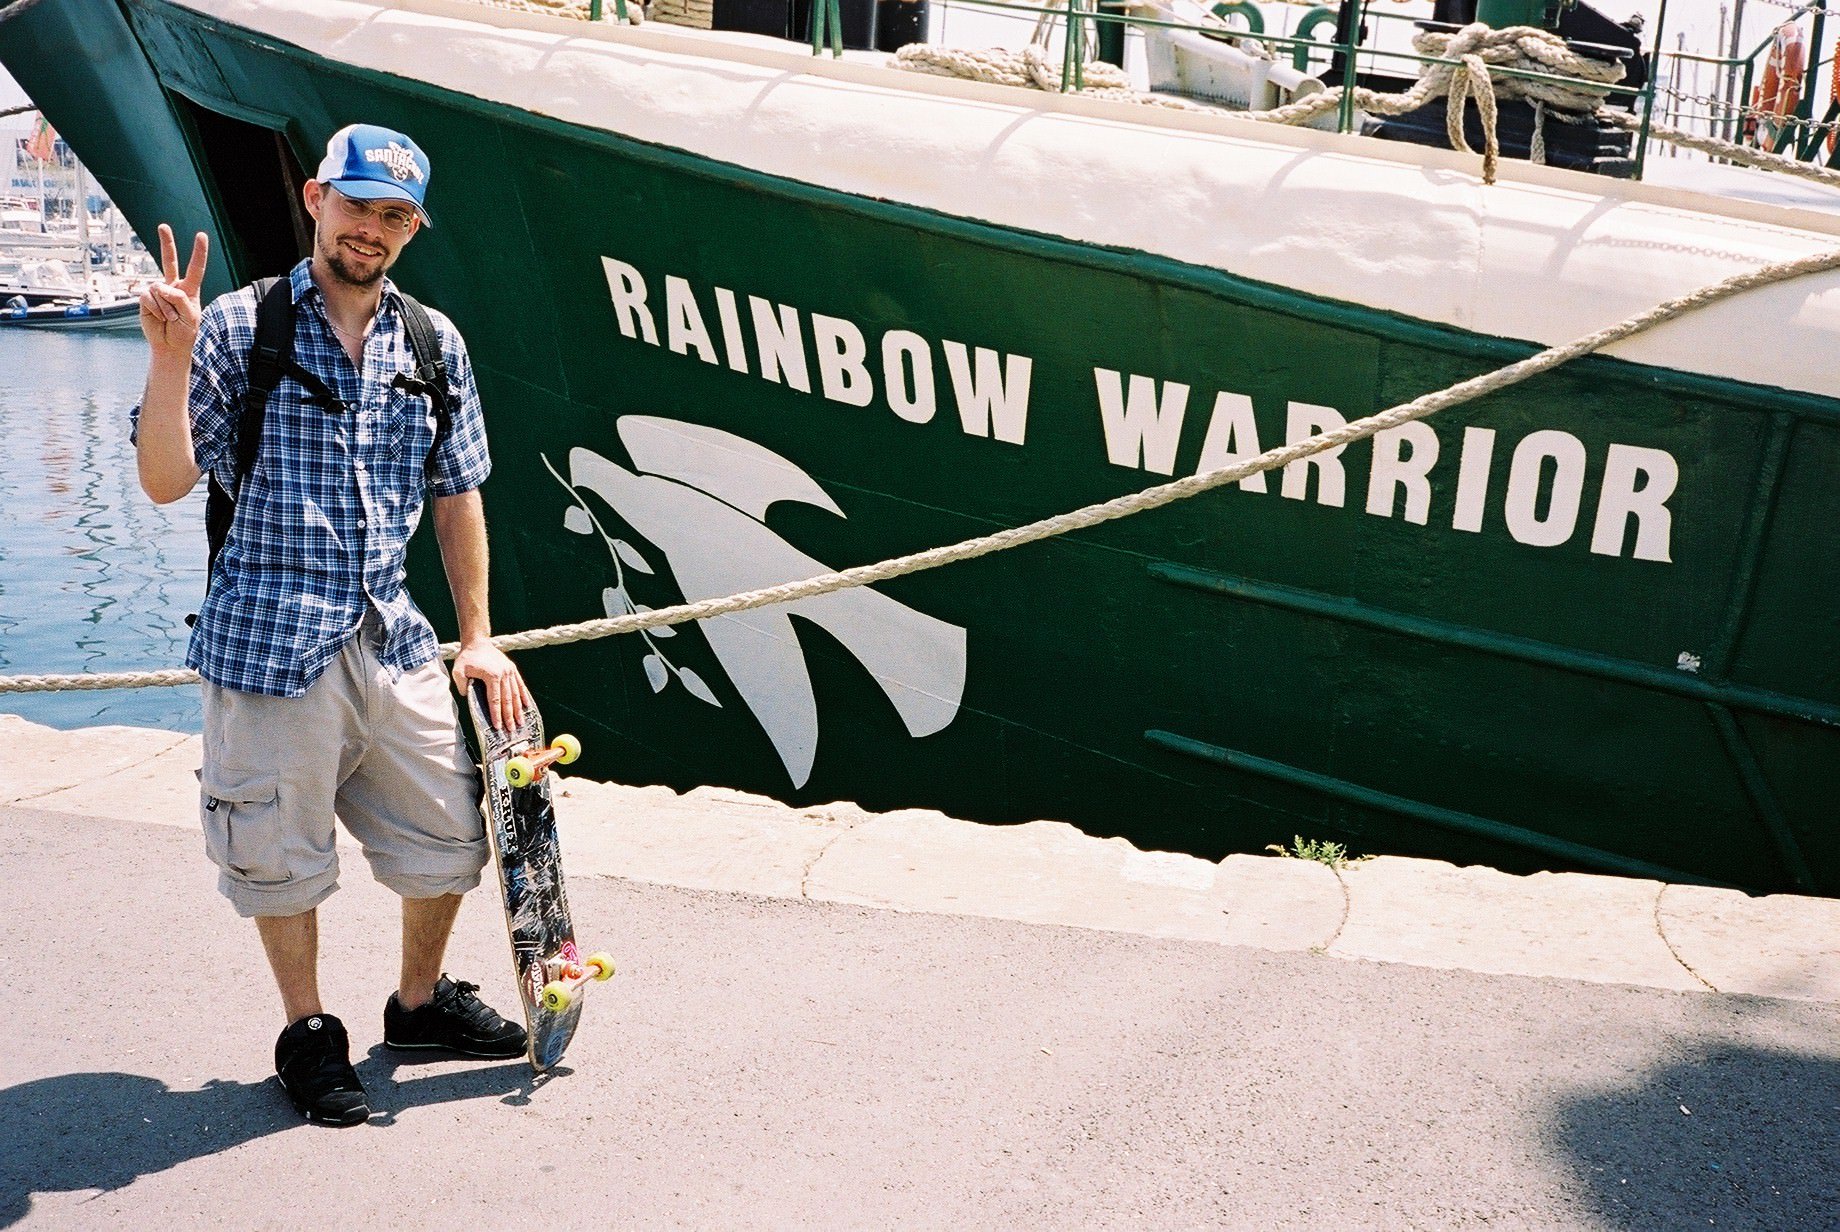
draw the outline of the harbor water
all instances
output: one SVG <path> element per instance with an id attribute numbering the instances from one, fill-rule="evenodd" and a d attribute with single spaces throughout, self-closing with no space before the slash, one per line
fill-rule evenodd
<path id="1" fill-rule="evenodd" d="M 203 484 L 183 501 L 159 508 L 140 491 L 127 427 L 145 375 L 145 345 L 137 332 L 92 334 L 54 333 L 0 328 L 0 624 L 0 675 L 148 670 L 182 665 L 189 632 L 184 616 L 197 610 L 204 588 Z M 121 723 L 196 733 L 201 726 L 200 691 L 194 686 L 0 695 L 0 710 L 61 729 Z"/>

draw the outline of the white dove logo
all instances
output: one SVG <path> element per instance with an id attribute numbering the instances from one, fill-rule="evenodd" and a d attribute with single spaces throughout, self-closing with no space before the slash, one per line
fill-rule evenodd
<path id="1" fill-rule="evenodd" d="M 714 428 L 649 416 L 625 416 L 616 426 L 638 474 L 586 448 L 571 449 L 566 484 L 577 501 L 565 521 L 571 531 L 602 534 L 613 554 L 620 582 L 605 593 L 609 614 L 649 608 L 633 602 L 624 584 L 624 569 L 652 572 L 642 553 L 602 529 L 579 490 L 597 493 L 638 534 L 663 551 L 687 603 L 829 573 L 831 568 L 792 546 L 764 524 L 765 511 L 777 501 L 795 500 L 844 516 L 832 499 L 800 468 L 756 443 Z M 817 748 L 818 714 L 810 675 L 790 619 L 797 615 L 824 628 L 864 665 L 892 703 L 910 735 L 922 738 L 951 724 L 961 706 L 966 670 L 966 630 L 905 606 L 866 586 L 699 622 L 703 632 L 735 689 L 759 721 L 796 788 L 811 776 Z M 673 665 L 652 639 L 675 631 L 652 629 L 644 666 L 655 692 L 675 677 L 696 697 L 720 706 L 711 689 L 690 669 Z"/>

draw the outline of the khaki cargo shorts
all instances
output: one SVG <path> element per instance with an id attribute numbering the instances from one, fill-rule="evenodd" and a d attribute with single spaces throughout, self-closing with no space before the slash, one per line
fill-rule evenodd
<path id="1" fill-rule="evenodd" d="M 368 613 L 360 629 L 303 697 L 281 698 L 203 685 L 204 753 L 201 772 L 201 815 L 207 852 L 220 871 L 219 888 L 244 917 L 293 915 L 317 906 L 338 888 L 334 817 L 358 840 L 377 880 L 405 898 L 429 898 L 477 887 L 488 853 L 480 807 L 480 779 L 461 736 L 447 670 L 440 660 L 399 676 L 380 663 L 381 627 Z"/>

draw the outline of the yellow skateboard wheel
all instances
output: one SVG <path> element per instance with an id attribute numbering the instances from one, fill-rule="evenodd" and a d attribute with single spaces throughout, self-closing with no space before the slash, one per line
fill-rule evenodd
<path id="1" fill-rule="evenodd" d="M 529 785 L 533 780 L 533 772 L 530 762 L 525 758 L 520 756 L 509 759 L 504 766 L 504 780 L 510 787 L 519 788 Z"/>
<path id="2" fill-rule="evenodd" d="M 573 996 L 568 987 L 559 982 L 552 982 L 543 989 L 542 1004 L 545 1009 L 558 1013 L 564 1011 L 572 1004 Z"/>
<path id="3" fill-rule="evenodd" d="M 578 759 L 582 751 L 580 741 L 571 734 L 560 734 L 552 741 L 552 745 L 562 753 L 558 759 L 560 764 L 571 764 Z"/>
<path id="4" fill-rule="evenodd" d="M 588 956 L 586 960 L 586 965 L 597 981 L 604 981 L 614 976 L 615 968 L 611 956 L 603 952 L 597 952 Z"/>

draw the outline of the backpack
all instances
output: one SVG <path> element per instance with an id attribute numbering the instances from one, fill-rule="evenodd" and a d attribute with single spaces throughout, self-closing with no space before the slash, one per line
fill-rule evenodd
<path id="1" fill-rule="evenodd" d="M 236 500 L 243 481 L 253 469 L 259 455 L 268 399 L 284 378 L 292 378 L 307 390 L 311 401 L 323 404 L 330 413 L 344 413 L 345 405 L 322 379 L 297 363 L 292 354 L 295 321 L 291 282 L 287 278 L 263 278 L 252 285 L 258 301 L 255 335 L 248 356 L 248 383 L 235 436 L 234 487 L 228 489 L 210 474 L 205 518 L 208 547 L 207 594 L 217 560 L 234 521 Z M 436 426 L 428 456 L 431 460 L 441 446 L 451 423 L 448 372 L 432 319 L 419 302 L 399 290 L 404 322 L 416 368 L 414 375 L 399 373 L 390 384 L 408 394 L 429 396 L 436 414 Z M 185 623 L 195 625 L 195 613 Z"/>

